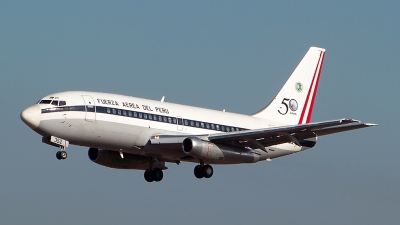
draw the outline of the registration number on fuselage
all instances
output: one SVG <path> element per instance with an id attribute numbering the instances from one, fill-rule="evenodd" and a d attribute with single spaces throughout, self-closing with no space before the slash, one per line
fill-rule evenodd
<path id="1" fill-rule="evenodd" d="M 53 136 L 51 136 L 50 141 L 51 142 L 61 146 L 68 147 L 69 142 L 63 139 Z"/>

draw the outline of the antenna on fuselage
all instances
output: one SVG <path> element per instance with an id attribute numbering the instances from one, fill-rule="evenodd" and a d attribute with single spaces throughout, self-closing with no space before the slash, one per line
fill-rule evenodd
<path id="1" fill-rule="evenodd" d="M 164 102 L 165 96 L 163 96 L 161 100 L 161 102 Z"/>

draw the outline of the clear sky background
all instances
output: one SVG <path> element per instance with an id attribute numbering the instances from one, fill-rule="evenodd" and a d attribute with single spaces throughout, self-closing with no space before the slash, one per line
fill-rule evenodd
<path id="1" fill-rule="evenodd" d="M 0 144 L 0 224 L 198 224 L 298 224 L 398 224 L 400 220 L 400 194 L 399 103 L 400 1 L 286 1 L 271 3 L 264 1 L 65 1 L 1 1 L 0 6 Z M 169 164 L 163 181 L 158 183 L 145 183 L 142 171 L 109 169 L 91 162 L 87 156 L 87 148 L 73 146 L 68 149 L 68 160 L 58 161 L 55 157 L 57 148 L 41 143 L 41 138 L 19 119 L 20 112 L 47 94 L 70 90 L 85 90 L 116 93 L 159 100 L 165 94 L 166 101 L 246 114 L 254 113 L 268 104 L 289 76 L 310 46 L 324 47 L 327 51 L 312 121 L 320 121 L 347 117 L 380 124 L 379 126 L 320 138 L 316 148 L 297 154 L 256 164 L 225 166 L 214 166 L 214 176 L 210 179 L 197 180 L 193 174 L 194 163 Z"/>

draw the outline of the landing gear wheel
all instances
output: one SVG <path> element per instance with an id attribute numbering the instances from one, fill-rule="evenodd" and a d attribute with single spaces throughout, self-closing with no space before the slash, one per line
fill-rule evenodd
<path id="1" fill-rule="evenodd" d="M 203 169 L 203 165 L 197 165 L 194 169 L 194 174 L 196 178 L 200 179 L 204 177 Z"/>
<path id="2" fill-rule="evenodd" d="M 209 178 L 212 177 L 213 173 L 213 169 L 211 165 L 207 164 L 208 165 L 204 165 L 203 168 L 203 175 L 205 178 Z"/>
<path id="3" fill-rule="evenodd" d="M 56 157 L 58 160 L 62 160 L 67 158 L 67 152 L 65 151 L 59 151 L 56 153 Z"/>
<path id="4" fill-rule="evenodd" d="M 61 151 L 57 151 L 56 154 L 56 158 L 59 160 L 61 160 Z"/>
<path id="5" fill-rule="evenodd" d="M 62 159 L 66 159 L 67 157 L 67 152 L 65 151 L 61 151 L 61 153 L 60 154 Z"/>
<path id="6" fill-rule="evenodd" d="M 160 168 L 156 168 L 152 170 L 152 175 L 154 179 L 154 181 L 158 182 L 162 180 L 163 178 L 163 172 Z"/>
<path id="7" fill-rule="evenodd" d="M 147 169 L 146 171 L 145 169 L 144 176 L 145 180 L 148 182 L 153 182 L 154 180 L 153 176 L 152 171 L 151 169 Z"/>
<path id="8" fill-rule="evenodd" d="M 163 178 L 163 172 L 160 168 L 156 168 L 154 169 L 149 169 L 145 170 L 144 175 L 145 180 L 148 182 L 152 182 L 154 181 L 158 182 L 162 180 Z"/>

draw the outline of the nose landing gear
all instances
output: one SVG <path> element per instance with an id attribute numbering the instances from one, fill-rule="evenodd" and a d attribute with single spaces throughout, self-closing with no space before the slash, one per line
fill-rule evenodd
<path id="1" fill-rule="evenodd" d="M 56 154 L 56 158 L 59 160 L 63 160 L 67 158 L 67 151 L 66 153 L 65 149 L 62 150 L 57 152 Z"/>
<path id="2" fill-rule="evenodd" d="M 56 158 L 59 160 L 63 160 L 67 158 L 67 154 L 66 149 L 68 147 L 69 143 L 69 141 L 63 139 L 58 137 L 52 136 L 48 136 L 50 137 L 43 137 L 42 140 L 43 143 L 56 147 L 59 147 L 60 149 L 56 154 Z"/>

